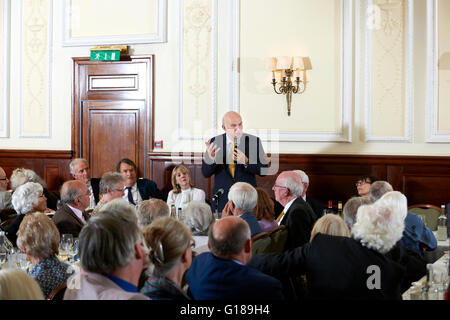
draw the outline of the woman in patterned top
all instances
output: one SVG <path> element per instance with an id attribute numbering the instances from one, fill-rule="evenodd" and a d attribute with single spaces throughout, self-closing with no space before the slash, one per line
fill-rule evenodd
<path id="1" fill-rule="evenodd" d="M 149 259 L 153 266 L 153 270 L 149 270 L 152 275 L 145 283 L 140 292 L 154 300 L 190 300 L 181 287 L 182 280 L 185 272 L 190 266 L 192 262 L 192 246 L 194 242 L 188 228 L 181 222 L 169 217 L 165 217 L 157 219 L 144 229 L 143 233 L 146 244 L 149 249 Z"/>
<path id="2" fill-rule="evenodd" d="M 29 274 L 37 281 L 44 294 L 46 299 L 52 291 L 60 285 L 66 282 L 72 271 L 69 265 L 60 261 L 57 257 L 59 246 L 60 236 L 57 228 L 51 219 L 41 212 L 36 212 L 26 216 L 23 220 L 19 227 L 17 243 L 19 248 L 26 253 L 28 259 L 33 266 Z"/>

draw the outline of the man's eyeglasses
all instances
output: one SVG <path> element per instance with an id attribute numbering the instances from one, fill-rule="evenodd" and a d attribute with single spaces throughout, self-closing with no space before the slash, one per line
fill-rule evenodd
<path id="1" fill-rule="evenodd" d="M 361 180 L 355 183 L 356 188 L 357 187 L 365 184 L 368 183 L 370 184 L 372 182 L 364 180 Z"/>
<path id="2" fill-rule="evenodd" d="M 274 188 L 278 187 L 279 188 L 287 188 L 287 187 L 274 184 L 273 187 Z"/>
<path id="3" fill-rule="evenodd" d="M 0 178 L 0 181 L 4 181 L 9 179 L 5 177 L 6 178 Z"/>

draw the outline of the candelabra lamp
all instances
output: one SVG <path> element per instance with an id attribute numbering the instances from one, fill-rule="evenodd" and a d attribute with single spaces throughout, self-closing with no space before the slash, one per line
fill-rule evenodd
<path id="1" fill-rule="evenodd" d="M 288 117 L 291 115 L 292 94 L 302 93 L 306 90 L 307 80 L 307 76 L 306 71 L 312 69 L 309 57 L 288 57 L 284 56 L 284 57 L 269 58 L 268 65 L 272 72 L 272 83 L 275 93 L 279 94 L 283 94 L 286 96 Z"/>

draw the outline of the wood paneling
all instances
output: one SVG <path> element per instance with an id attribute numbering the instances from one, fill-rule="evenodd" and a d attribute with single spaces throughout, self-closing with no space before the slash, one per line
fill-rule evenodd
<path id="1" fill-rule="evenodd" d="M 63 182 L 70 179 L 69 164 L 72 157 L 72 151 L 63 151 L 27 150 L 0 150 L 0 166 L 4 168 L 8 177 L 9 177 L 14 169 L 19 168 L 25 168 L 33 170 L 47 182 L 47 189 L 54 191 L 58 191 Z"/>
<path id="2" fill-rule="evenodd" d="M 306 172 L 311 180 L 308 195 L 325 203 L 330 199 L 335 203 L 340 200 L 345 202 L 352 196 L 356 195 L 355 183 L 360 175 L 371 175 L 391 183 L 394 189 L 403 193 L 407 196 L 409 204 L 428 203 L 438 205 L 450 202 L 450 157 L 385 156 L 331 155 L 311 155 L 279 154 L 279 171 L 300 169 Z M 177 157 L 172 158 L 170 153 L 151 153 L 149 162 L 153 172 L 152 179 L 167 191 L 171 189 L 170 182 L 170 172 L 176 163 L 187 162 L 192 174 L 196 186 L 205 190 L 208 198 L 210 198 L 213 183 L 212 179 L 205 179 L 201 173 L 201 155 Z M 257 184 L 265 189 L 273 196 L 271 189 L 276 179 L 276 175 L 257 177 Z"/>

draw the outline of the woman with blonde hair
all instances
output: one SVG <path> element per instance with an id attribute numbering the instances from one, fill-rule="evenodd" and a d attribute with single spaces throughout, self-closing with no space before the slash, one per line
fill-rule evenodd
<path id="1" fill-rule="evenodd" d="M 149 250 L 149 259 L 152 265 L 149 270 L 152 276 L 148 278 L 140 292 L 154 300 L 189 300 L 187 294 L 182 290 L 181 285 L 184 274 L 190 266 L 192 262 L 192 247 L 194 244 L 190 231 L 183 223 L 168 217 L 157 219 L 144 229 L 143 233 L 146 244 Z"/>
<path id="2" fill-rule="evenodd" d="M 44 297 L 40 288 L 37 282 L 30 276 L 24 272 L 20 270 L 14 269 L 4 269 L 0 271 L 0 300 L 43 300 Z"/>
<path id="3" fill-rule="evenodd" d="M 167 201 L 169 208 L 173 205 L 175 205 L 177 211 L 179 208 L 184 209 L 188 203 L 192 201 L 196 201 L 205 202 L 205 193 L 202 189 L 195 188 L 191 178 L 190 172 L 185 166 L 181 165 L 176 165 L 172 171 L 171 180 L 172 185 L 173 189 L 169 192 L 168 196 Z"/>
<path id="4" fill-rule="evenodd" d="M 273 201 L 265 190 L 259 187 L 256 188 L 258 198 L 256 207 L 255 208 L 255 216 L 263 232 L 268 231 L 279 226 L 275 220 L 274 215 L 274 203 Z"/>
<path id="5" fill-rule="evenodd" d="M 321 233 L 323 234 L 335 236 L 350 237 L 351 235 L 349 230 L 344 220 L 340 217 L 334 214 L 326 214 L 317 220 L 314 225 L 311 233 L 310 242 L 314 238 L 317 233 Z"/>
<path id="6" fill-rule="evenodd" d="M 36 212 L 26 216 L 20 225 L 18 233 L 17 245 L 27 256 L 27 258 L 33 266 L 29 274 L 37 281 L 43 292 L 46 299 L 53 290 L 59 286 L 67 280 L 71 274 L 69 265 L 60 261 L 57 257 L 59 248 L 60 236 L 59 232 L 53 221 L 42 212 Z"/>

